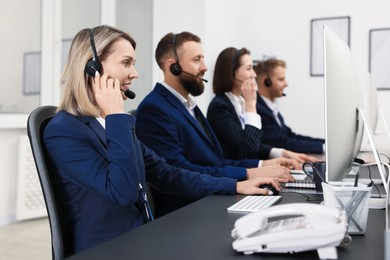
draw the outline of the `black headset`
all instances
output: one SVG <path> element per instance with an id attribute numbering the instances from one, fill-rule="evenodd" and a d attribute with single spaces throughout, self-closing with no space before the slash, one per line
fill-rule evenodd
<path id="1" fill-rule="evenodd" d="M 88 61 L 85 67 L 85 72 L 92 77 L 94 77 L 96 73 L 96 71 L 100 73 L 101 73 L 102 69 L 102 65 L 99 59 L 98 58 L 97 52 L 95 46 L 94 38 L 94 34 L 95 28 L 91 28 L 93 29 L 90 29 L 90 43 L 93 55 L 93 57 L 89 60 Z"/>
<path id="2" fill-rule="evenodd" d="M 268 87 L 271 87 L 272 85 L 272 80 L 270 78 L 268 68 L 268 62 L 266 61 L 263 62 L 264 67 L 265 75 L 266 73 L 266 78 L 264 80 L 264 85 Z"/>
<path id="3" fill-rule="evenodd" d="M 175 35 L 174 33 L 172 42 L 173 46 L 173 51 L 175 58 L 175 63 L 171 64 L 170 66 L 170 70 L 173 75 L 178 76 L 182 73 L 182 69 L 179 63 L 178 57 L 176 49 L 176 33 Z"/>

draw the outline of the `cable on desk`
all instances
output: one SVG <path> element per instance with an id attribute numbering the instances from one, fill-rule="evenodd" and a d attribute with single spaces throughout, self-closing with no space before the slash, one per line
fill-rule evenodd
<path id="1" fill-rule="evenodd" d="M 373 165 L 369 164 L 371 165 L 367 165 L 368 172 L 370 181 L 371 181 L 369 185 L 372 185 L 376 190 L 379 196 L 379 198 L 382 198 L 381 194 L 378 187 L 372 179 L 371 168 L 369 168 Z M 375 165 L 377 164 L 372 164 Z"/>
<path id="2" fill-rule="evenodd" d="M 380 155 L 382 155 L 387 158 L 388 163 L 390 164 L 390 158 L 387 154 L 380 152 Z"/>

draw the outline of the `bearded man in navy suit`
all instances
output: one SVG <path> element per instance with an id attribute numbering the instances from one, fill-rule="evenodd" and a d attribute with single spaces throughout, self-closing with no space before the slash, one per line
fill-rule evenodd
<path id="1" fill-rule="evenodd" d="M 204 56 L 199 37 L 189 32 L 183 32 L 178 34 L 169 33 L 162 38 L 158 44 L 155 53 L 155 58 L 164 75 L 164 81 L 156 84 L 152 92 L 147 95 L 137 109 L 137 122 L 136 133 L 141 141 L 174 166 L 218 177 L 229 177 L 240 181 L 261 176 L 273 177 L 281 182 L 294 181 L 289 171 L 290 168 L 301 168 L 295 160 L 283 158 L 262 161 L 256 160 L 230 160 L 224 159 L 222 149 L 206 118 L 196 104 L 195 96 L 202 94 L 204 90 L 203 77 L 207 69 L 204 60 Z M 165 193 L 153 189 L 154 197 L 156 201 L 156 215 L 162 215 L 196 200 L 197 199 Z"/>

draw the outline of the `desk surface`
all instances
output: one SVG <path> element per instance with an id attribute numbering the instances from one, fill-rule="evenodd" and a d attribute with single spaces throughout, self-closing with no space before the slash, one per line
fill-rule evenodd
<path id="1" fill-rule="evenodd" d="M 154 221 L 79 254 L 69 258 L 69 260 L 88 259 L 200 259 L 222 259 L 226 260 L 231 259 L 318 259 L 317 251 L 310 251 L 292 254 L 273 254 L 265 253 L 250 255 L 245 255 L 235 252 L 232 248 L 233 239 L 230 234 L 236 220 L 243 214 L 227 212 L 226 208 L 244 196 L 214 195 L 200 200 Z M 338 248 L 338 259 L 384 259 L 384 229 L 385 223 L 384 210 L 369 210 L 367 229 L 365 235 L 352 236 L 352 244 L 345 248 Z M 304 202 L 306 198 L 302 195 L 291 193 L 285 193 L 280 203 Z M 315 199 L 322 200 L 322 195 L 310 195 Z"/>

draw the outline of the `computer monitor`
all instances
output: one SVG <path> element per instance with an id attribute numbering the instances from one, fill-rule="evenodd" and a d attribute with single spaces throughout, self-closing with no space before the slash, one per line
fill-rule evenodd
<path id="1" fill-rule="evenodd" d="M 363 134 L 363 123 L 358 108 L 363 108 L 363 97 L 361 90 L 360 83 L 356 73 L 349 46 L 325 25 L 324 30 L 324 78 L 325 100 L 325 118 L 326 172 L 326 181 L 340 181 L 347 176 L 352 168 L 352 164 L 360 150 Z"/>

